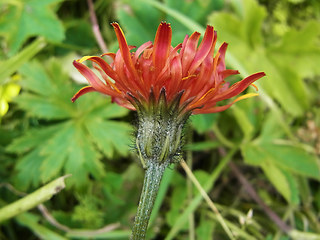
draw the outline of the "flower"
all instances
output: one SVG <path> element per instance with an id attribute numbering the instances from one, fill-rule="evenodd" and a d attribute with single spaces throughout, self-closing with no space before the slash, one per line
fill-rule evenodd
<path id="1" fill-rule="evenodd" d="M 119 43 L 119 50 L 115 53 L 106 53 L 101 56 L 86 56 L 72 63 L 91 85 L 83 88 L 73 96 L 72 101 L 86 93 L 96 91 L 111 96 L 113 102 L 132 110 L 136 110 L 138 114 L 138 121 L 136 135 L 136 149 L 143 166 L 147 169 L 154 163 L 167 165 L 180 160 L 183 147 L 183 131 L 186 121 L 191 114 L 211 113 L 223 111 L 239 100 L 257 95 L 253 93 L 246 94 L 237 98 L 230 103 L 222 106 L 218 105 L 219 102 L 236 96 L 242 92 L 255 81 L 266 74 L 262 72 L 256 73 L 230 86 L 225 80 L 228 76 L 238 74 L 237 70 L 226 69 L 225 58 L 227 44 L 223 43 L 214 56 L 217 35 L 212 26 L 207 26 L 203 39 L 199 45 L 200 33 L 194 32 L 190 37 L 186 36 L 183 42 L 175 47 L 171 46 L 172 31 L 169 23 L 162 22 L 159 26 L 153 43 L 149 41 L 143 44 L 133 52 L 134 46 L 129 46 L 121 29 L 117 23 L 112 23 Z M 86 60 L 91 61 L 93 66 L 97 71 L 96 73 L 84 64 Z M 110 65 L 102 58 L 106 55 L 113 59 Z M 102 81 L 97 75 L 99 71 Z"/>
<path id="2" fill-rule="evenodd" d="M 187 113 L 192 114 L 211 113 L 223 111 L 239 100 L 257 95 L 250 93 L 237 98 L 227 105 L 217 106 L 218 102 L 234 97 L 244 91 L 247 87 L 260 78 L 266 76 L 264 72 L 255 73 L 230 86 L 225 80 L 228 76 L 238 74 L 237 70 L 226 69 L 225 58 L 228 43 L 223 43 L 214 56 L 217 35 L 212 26 L 207 26 L 204 37 L 198 47 L 200 33 L 194 32 L 190 37 L 186 36 L 183 42 L 175 47 L 171 46 L 172 31 L 170 24 L 162 22 L 159 26 L 153 43 L 149 41 L 141 45 L 134 53 L 130 51 L 136 47 L 128 45 L 122 30 L 117 23 L 112 23 L 119 43 L 119 49 L 116 54 L 112 53 L 106 53 L 101 56 L 86 56 L 72 63 L 91 85 L 83 88 L 73 96 L 72 102 L 85 93 L 96 91 L 111 96 L 113 102 L 132 110 L 145 111 L 165 102 L 168 106 L 177 105 L 177 108 L 183 115 Z M 93 67 L 99 72 L 103 81 L 90 68 L 83 64 L 84 60 L 89 60 L 93 63 Z M 112 58 L 113 62 L 109 65 L 102 57 L 106 55 Z"/>

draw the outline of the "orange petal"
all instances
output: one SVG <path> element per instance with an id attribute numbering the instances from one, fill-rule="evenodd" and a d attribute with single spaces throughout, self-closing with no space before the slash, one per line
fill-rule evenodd
<path id="1" fill-rule="evenodd" d="M 192 114 L 203 114 L 214 113 L 221 112 L 227 109 L 233 105 L 233 103 L 230 103 L 230 104 L 222 106 L 215 107 L 203 109 L 195 109 Z"/>
<path id="2" fill-rule="evenodd" d="M 140 46 L 136 51 L 134 57 L 135 61 L 139 58 L 140 54 L 146 49 L 152 46 L 152 42 L 150 41 L 149 41 L 145 43 Z"/>
<path id="3" fill-rule="evenodd" d="M 116 55 L 115 53 L 105 53 L 101 55 L 101 57 L 105 56 L 109 56 L 110 57 L 114 60 Z"/>
<path id="4" fill-rule="evenodd" d="M 224 79 L 231 75 L 235 75 L 240 73 L 238 70 L 228 69 L 224 70 L 219 74 L 221 74 L 223 79 Z"/>
<path id="5" fill-rule="evenodd" d="M 113 70 L 109 64 L 105 62 L 102 58 L 94 56 L 87 59 L 90 60 L 98 64 L 105 73 L 111 78 L 115 80 L 119 79 L 118 78 L 118 77 L 117 73 Z"/>
<path id="6" fill-rule="evenodd" d="M 256 91 L 258 91 L 258 87 L 254 84 L 253 83 L 250 85 L 254 87 Z"/>
<path id="7" fill-rule="evenodd" d="M 169 54 L 171 46 L 172 32 L 170 24 L 163 22 L 161 22 L 158 28 L 155 39 L 153 49 L 153 60 L 156 72 L 157 76 L 161 71 L 165 64 Z"/>
<path id="8" fill-rule="evenodd" d="M 72 97 L 71 101 L 74 102 L 81 96 L 87 93 L 96 91 L 93 87 L 89 86 L 87 86 L 82 88 Z"/>
<path id="9" fill-rule="evenodd" d="M 108 95 L 114 95 L 113 91 L 106 86 L 95 74 L 92 70 L 83 64 L 77 61 L 74 61 L 73 64 L 82 75 L 87 79 L 90 84 L 95 90 Z"/>
<path id="10" fill-rule="evenodd" d="M 181 82 L 182 76 L 182 69 L 181 62 L 179 56 L 175 56 L 171 62 L 171 69 L 170 73 L 171 73 L 170 81 L 168 81 L 167 93 L 169 97 L 170 97 L 175 94 L 176 90 L 177 92 L 177 88 L 179 85 L 180 80 Z M 168 99 L 169 101 L 172 99 Z"/>
<path id="11" fill-rule="evenodd" d="M 260 95 L 256 93 L 249 93 L 241 96 L 236 99 L 229 104 L 222 106 L 216 106 L 209 108 L 195 109 L 193 112 L 193 114 L 198 114 L 215 113 L 220 112 L 225 110 L 229 108 L 235 103 L 241 100 L 249 98 Z"/>
<path id="12" fill-rule="evenodd" d="M 230 98 L 231 98 L 237 95 L 243 91 L 251 84 L 255 81 L 264 76 L 265 76 L 265 73 L 264 72 L 260 72 L 253 74 L 246 78 L 232 85 L 229 89 L 222 93 L 216 96 L 218 97 L 211 99 L 217 102 L 218 101 L 224 100 Z"/>
<path id="13" fill-rule="evenodd" d="M 114 28 L 118 41 L 121 54 L 126 65 L 129 71 L 133 76 L 133 77 L 137 77 L 137 73 L 133 64 L 133 62 L 131 58 L 131 53 L 123 32 L 118 23 L 112 23 L 112 25 Z"/>
<path id="14" fill-rule="evenodd" d="M 235 103 L 241 100 L 246 99 L 260 95 L 257 93 L 248 93 L 246 94 L 245 94 L 235 99 L 232 103 Z"/>
<path id="15" fill-rule="evenodd" d="M 217 68 L 217 69 L 219 72 L 224 70 L 226 69 L 225 60 L 225 55 L 228 45 L 225 41 L 220 47 L 218 51 L 219 55 L 219 62 Z"/>
<path id="16" fill-rule="evenodd" d="M 190 66 L 195 56 L 198 43 L 200 37 L 200 33 L 196 32 L 194 32 L 188 39 L 186 42 L 185 46 L 182 47 L 181 52 L 182 58 L 182 62 L 183 76 L 189 75 L 188 72 Z"/>
<path id="17" fill-rule="evenodd" d="M 213 27 L 208 25 L 203 39 L 200 45 L 192 63 L 189 70 L 189 74 L 192 74 L 204 60 L 209 53 L 214 42 L 214 29 Z"/>

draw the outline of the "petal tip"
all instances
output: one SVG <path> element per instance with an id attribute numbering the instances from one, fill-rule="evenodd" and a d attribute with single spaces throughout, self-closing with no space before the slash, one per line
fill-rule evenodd
<path id="1" fill-rule="evenodd" d="M 93 92 L 96 91 L 93 87 L 89 86 L 86 86 L 82 88 L 71 98 L 71 100 L 73 103 L 81 96 L 89 92 Z"/>
<path id="2" fill-rule="evenodd" d="M 171 24 L 166 22 L 167 21 L 162 21 L 160 24 L 160 26 L 171 27 Z"/>
<path id="3" fill-rule="evenodd" d="M 79 60 L 74 60 L 73 63 L 74 67 L 76 67 L 76 69 L 79 64 Z"/>
<path id="4" fill-rule="evenodd" d="M 116 22 L 112 22 L 111 25 L 115 28 L 119 28 L 120 27 L 118 23 Z"/>
<path id="5" fill-rule="evenodd" d="M 206 31 L 210 31 L 214 32 L 214 27 L 210 25 L 207 25 L 206 30 Z"/>

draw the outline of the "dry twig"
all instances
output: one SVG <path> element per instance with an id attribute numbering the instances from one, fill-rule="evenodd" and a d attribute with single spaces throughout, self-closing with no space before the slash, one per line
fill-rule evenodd
<path id="1" fill-rule="evenodd" d="M 100 29 L 95 12 L 94 7 L 92 0 L 87 0 L 87 3 L 89 8 L 90 18 L 92 25 L 92 30 L 96 39 L 97 42 L 99 46 L 103 53 L 107 53 L 108 51 L 108 49 L 103 39 Z"/>

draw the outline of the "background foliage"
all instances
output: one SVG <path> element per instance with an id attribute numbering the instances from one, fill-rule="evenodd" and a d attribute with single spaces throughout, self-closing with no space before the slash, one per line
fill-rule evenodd
<path id="1" fill-rule="evenodd" d="M 227 61 L 229 68 L 238 69 L 243 77 L 258 71 L 266 71 L 267 77 L 258 82 L 260 97 L 240 102 L 224 113 L 192 116 L 186 134 L 186 158 L 203 187 L 217 205 L 228 225 L 239 239 L 291 239 L 277 224 L 269 219 L 265 209 L 248 195 L 248 188 L 252 186 L 258 197 L 292 228 L 300 232 L 300 239 L 320 239 L 320 183 L 320 96 L 320 2 L 316 0 L 247 0 L 237 1 L 211 0 L 174 1 L 130 0 L 112 1 L 96 0 L 94 6 L 102 34 L 109 49 L 114 52 L 118 46 L 110 22 L 118 21 L 124 30 L 130 45 L 137 45 L 153 39 L 159 22 L 164 20 L 171 23 L 173 30 L 173 45 L 183 41 L 184 36 L 196 30 L 203 33 L 207 23 L 213 25 L 218 33 L 218 41 L 229 43 Z M 20 198 L 18 191 L 29 193 L 59 176 L 71 173 L 72 177 L 67 180 L 67 188 L 45 204 L 50 216 L 65 227 L 51 223 L 36 209 L 0 224 L 0 239 L 70 239 L 128 239 L 143 179 L 143 171 L 135 157 L 132 147 L 132 136 L 134 132 L 135 114 L 111 103 L 109 98 L 94 93 L 86 95 L 73 104 L 69 99 L 81 86 L 83 79 L 72 67 L 72 61 L 84 55 L 98 55 L 102 53 L 93 35 L 87 1 L 42 0 L 3 0 L 0 4 L 0 43 L 0 208 Z M 151 220 L 149 239 L 228 239 L 214 215 L 179 167 L 172 166 L 165 174 Z M 241 172 L 248 184 L 241 183 L 234 168 Z M 111 230 L 93 231 L 105 226 L 116 223 Z"/>

